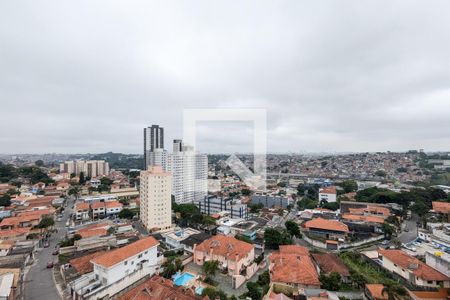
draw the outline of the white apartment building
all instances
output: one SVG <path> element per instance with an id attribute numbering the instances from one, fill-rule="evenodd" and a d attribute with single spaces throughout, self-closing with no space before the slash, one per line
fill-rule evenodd
<path id="1" fill-rule="evenodd" d="M 159 264 L 157 251 L 158 241 L 152 237 L 147 237 L 126 246 L 110 251 L 91 260 L 94 267 L 93 272 L 83 275 L 70 283 L 69 289 L 74 299 L 101 299 L 107 296 L 112 296 L 146 276 L 154 274 L 158 268 Z"/>
<path id="2" fill-rule="evenodd" d="M 169 156 L 167 168 L 168 171 L 172 172 L 173 176 L 173 194 L 177 203 L 191 203 L 201 201 L 207 194 L 207 184 L 208 162 L 207 155 L 196 153 L 191 147 L 185 146 L 179 146 L 179 144 L 174 144 L 174 150 L 177 150 L 181 149 L 181 151 L 174 151 L 174 153 Z M 181 143 L 178 139 L 176 143 Z"/>
<path id="3" fill-rule="evenodd" d="M 109 167 L 109 163 L 103 160 L 81 160 L 77 161 L 66 161 L 60 164 L 60 173 L 68 173 L 72 174 L 73 173 L 79 176 L 82 172 L 87 177 L 93 178 L 103 176 L 108 176 L 110 171 Z"/>
<path id="4" fill-rule="evenodd" d="M 173 147 L 173 153 L 169 153 L 163 149 L 155 149 L 152 151 L 147 153 L 147 159 L 150 163 L 150 165 L 146 167 L 156 166 L 160 166 L 166 171 L 172 173 L 172 194 L 174 195 L 176 203 L 190 203 L 200 201 L 207 195 L 208 185 L 207 187 L 208 165 L 207 155 L 196 153 L 192 147 L 184 145 L 181 140 L 174 140 Z"/>
<path id="5" fill-rule="evenodd" d="M 149 166 L 148 171 L 141 171 L 140 176 L 140 217 L 141 221 L 148 230 L 157 229 L 161 230 L 170 228 L 172 223 L 171 216 L 172 213 L 171 208 L 172 182 L 172 174 L 163 170 L 162 166 Z"/>

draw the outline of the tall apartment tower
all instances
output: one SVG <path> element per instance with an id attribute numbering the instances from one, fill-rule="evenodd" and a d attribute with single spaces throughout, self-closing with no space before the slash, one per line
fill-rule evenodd
<path id="1" fill-rule="evenodd" d="M 163 149 L 164 147 L 164 129 L 158 125 L 153 125 L 150 127 L 144 128 L 144 169 L 147 170 L 149 165 L 151 165 L 150 156 L 150 152 L 154 152 L 156 148 L 157 149 Z"/>
<path id="2" fill-rule="evenodd" d="M 172 174 L 163 170 L 162 166 L 149 166 L 147 171 L 141 171 L 140 176 L 140 220 L 148 230 L 164 230 L 171 227 L 171 205 L 172 183 Z"/>
<path id="3" fill-rule="evenodd" d="M 196 153 L 191 146 L 183 145 L 182 140 L 174 140 L 173 149 L 173 153 L 167 156 L 167 163 L 165 169 L 173 174 L 173 193 L 176 203 L 195 203 L 202 200 L 207 194 L 207 178 L 208 164 L 207 155 Z"/>

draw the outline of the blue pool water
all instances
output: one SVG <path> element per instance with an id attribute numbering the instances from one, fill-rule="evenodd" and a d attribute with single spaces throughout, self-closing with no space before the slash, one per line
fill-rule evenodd
<path id="1" fill-rule="evenodd" d="M 185 286 L 189 281 L 195 277 L 195 276 L 189 273 L 186 272 L 182 274 L 175 277 L 174 280 L 175 285 L 180 286 Z"/>
<path id="2" fill-rule="evenodd" d="M 202 295 L 202 293 L 204 289 L 204 288 L 200 286 L 196 288 L 195 293 L 198 295 Z"/>

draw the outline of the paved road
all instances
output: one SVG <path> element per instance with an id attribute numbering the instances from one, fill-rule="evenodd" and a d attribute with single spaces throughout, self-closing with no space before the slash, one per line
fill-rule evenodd
<path id="1" fill-rule="evenodd" d="M 399 241 L 403 243 L 407 243 L 417 238 L 418 229 L 417 226 L 418 217 L 415 215 L 413 215 L 410 220 L 406 220 L 403 225 L 402 228 L 403 230 L 407 227 L 408 231 L 403 231 L 400 233 L 398 237 Z"/>
<path id="2" fill-rule="evenodd" d="M 35 255 L 36 261 L 27 274 L 25 279 L 24 296 L 24 300 L 59 300 L 61 299 L 55 285 L 53 278 L 52 269 L 47 269 L 46 266 L 48 261 L 57 259 L 58 257 L 51 255 L 59 241 L 63 239 L 66 231 L 65 227 L 65 223 L 69 215 L 69 211 L 73 200 L 69 200 L 69 204 L 65 210 L 63 220 L 59 222 L 55 221 L 55 226 L 58 230 L 58 233 L 54 233 L 49 239 L 50 245 L 48 248 L 44 248 L 38 251 Z"/>

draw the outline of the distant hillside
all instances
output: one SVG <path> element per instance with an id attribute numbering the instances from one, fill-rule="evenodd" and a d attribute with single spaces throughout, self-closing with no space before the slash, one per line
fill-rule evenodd
<path id="1" fill-rule="evenodd" d="M 110 163 L 110 168 L 117 169 L 142 169 L 143 163 L 143 155 L 131 154 L 116 153 L 110 152 L 105 153 L 92 155 L 91 159 L 97 160 L 105 160 Z"/>

